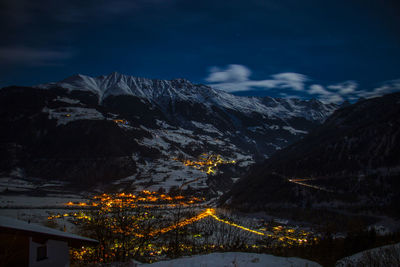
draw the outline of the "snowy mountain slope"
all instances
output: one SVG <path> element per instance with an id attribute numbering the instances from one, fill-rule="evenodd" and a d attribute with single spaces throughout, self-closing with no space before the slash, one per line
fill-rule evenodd
<path id="1" fill-rule="evenodd" d="M 234 183 L 231 177 L 238 177 L 254 162 L 268 157 L 278 150 L 300 139 L 323 121 L 337 107 L 313 100 L 281 99 L 234 96 L 203 85 L 195 85 L 184 79 L 177 79 L 169 81 L 139 78 L 114 73 L 94 78 L 82 75 L 73 76 L 57 83 L 43 84 L 33 88 L 13 87 L 0 89 L 0 122 L 7 130 L 0 133 L 2 139 L 1 156 L 5 159 L 0 171 L 7 174 L 16 168 L 24 170 L 26 176 L 66 180 L 83 185 L 103 184 L 121 188 L 135 188 L 156 190 L 161 187 L 170 188 L 184 184 L 188 187 L 203 189 L 214 186 L 210 192 L 225 191 Z M 224 171 L 215 173 L 211 185 L 209 179 L 210 175 L 182 164 L 183 159 L 195 160 L 203 153 L 210 155 L 221 155 L 224 160 L 237 162 L 228 167 L 223 167 Z"/>
<path id="2" fill-rule="evenodd" d="M 271 157 L 249 171 L 248 175 L 236 183 L 230 192 L 221 198 L 225 203 L 237 208 L 248 211 L 258 211 L 278 205 L 285 205 L 294 209 L 307 206 L 307 210 L 326 208 L 340 212 L 347 208 L 352 213 L 352 208 L 357 207 L 358 214 L 364 213 L 370 215 L 372 210 L 376 210 L 383 214 L 393 215 L 400 214 L 400 210 L 398 205 L 400 197 L 400 165 L 400 93 L 394 93 L 379 97 L 361 101 L 337 110 L 321 125 L 299 141 L 278 151 Z"/>
<path id="3" fill-rule="evenodd" d="M 218 138 L 231 139 L 244 150 L 261 158 L 268 157 L 275 151 L 284 147 L 303 136 L 326 119 L 338 106 L 333 104 L 324 104 L 316 100 L 307 101 L 295 99 L 276 99 L 268 97 L 261 98 L 253 97 L 240 97 L 202 85 L 196 85 L 184 79 L 162 80 L 139 78 L 115 73 L 106 76 L 92 77 L 81 75 L 75 75 L 59 82 L 39 85 L 38 88 L 65 88 L 70 91 L 83 91 L 90 92 L 96 95 L 101 106 L 107 107 L 112 111 L 123 115 L 128 119 L 136 120 L 140 124 L 155 127 L 154 118 L 178 127 L 194 131 L 206 131 L 212 127 L 214 132 L 225 133 Z M 199 126 L 198 122 L 206 126 L 205 128 Z M 257 131 L 252 131 L 253 127 L 258 127 Z M 149 112 L 140 112 L 147 109 Z"/>
<path id="4" fill-rule="evenodd" d="M 55 83 L 49 83 L 36 86 L 42 88 L 62 87 L 71 90 L 89 91 L 98 95 L 100 103 L 109 96 L 127 95 L 139 97 L 148 100 L 154 104 L 162 107 L 167 103 L 174 103 L 182 101 L 187 101 L 203 104 L 209 108 L 213 106 L 243 112 L 248 114 L 255 112 L 270 117 L 288 118 L 299 117 L 303 117 L 309 120 L 321 122 L 338 107 L 332 104 L 323 104 L 317 100 L 305 101 L 294 99 L 275 99 L 267 97 L 263 98 L 251 97 L 243 97 L 237 96 L 203 85 L 193 84 L 185 79 L 163 80 L 140 78 L 124 75 L 115 72 L 106 76 L 100 76 L 95 78 L 79 74 Z"/>

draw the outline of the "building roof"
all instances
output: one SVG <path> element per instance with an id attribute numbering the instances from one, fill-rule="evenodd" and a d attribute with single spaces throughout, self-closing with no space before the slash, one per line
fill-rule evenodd
<path id="1" fill-rule="evenodd" d="M 36 236 L 44 238 L 67 241 L 70 245 L 89 244 L 94 245 L 98 243 L 98 241 L 94 239 L 89 238 L 66 232 L 61 231 L 40 225 L 2 216 L 0 216 L 0 230 L 13 233 L 17 232 L 23 234 L 32 236 Z"/>

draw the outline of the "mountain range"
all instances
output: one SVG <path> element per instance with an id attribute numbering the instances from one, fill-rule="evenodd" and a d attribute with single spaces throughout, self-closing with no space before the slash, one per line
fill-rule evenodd
<path id="1" fill-rule="evenodd" d="M 163 80 L 140 78 L 114 73 L 106 76 L 92 77 L 81 75 L 75 75 L 58 82 L 43 84 L 31 87 L 12 86 L 0 89 L 0 122 L 4 127 L 0 134 L 1 172 L 2 176 L 31 177 L 49 180 L 60 180 L 87 188 L 91 186 L 106 185 L 121 188 L 145 188 L 152 189 L 177 187 L 191 180 L 197 180 L 190 185 L 200 190 L 211 188 L 214 193 L 228 190 L 242 173 L 253 163 L 269 157 L 277 151 L 299 140 L 326 120 L 339 106 L 332 104 L 326 104 L 314 99 L 310 100 L 236 96 L 201 84 L 194 84 L 185 79 Z M 200 154 L 219 155 L 227 160 L 236 160 L 234 166 L 222 166 L 224 170 L 212 176 L 183 164 L 176 158 L 195 160 Z M 236 173 L 234 178 L 227 173 Z"/>
<path id="2" fill-rule="evenodd" d="M 334 210 L 347 213 L 390 215 L 400 216 L 398 205 L 400 198 L 400 92 L 379 97 L 360 101 L 337 110 L 320 126 L 316 128 L 302 139 L 277 152 L 264 162 L 252 167 L 247 176 L 237 182 L 231 191 L 225 195 L 221 202 L 241 210 L 252 211 L 268 210 L 271 214 L 278 206 L 282 212 L 283 207 L 289 208 L 291 214 L 300 218 L 299 212 L 292 212 L 298 209 L 314 218 L 318 217 L 316 210 Z"/>

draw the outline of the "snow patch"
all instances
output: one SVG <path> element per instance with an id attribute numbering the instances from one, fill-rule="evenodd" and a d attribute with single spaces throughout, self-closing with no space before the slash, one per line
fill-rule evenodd
<path id="1" fill-rule="evenodd" d="M 63 102 L 69 104 L 79 104 L 80 102 L 80 101 L 76 99 L 72 99 L 70 98 L 57 96 L 57 98 L 53 101 L 58 101 Z"/>
<path id="2" fill-rule="evenodd" d="M 202 123 L 195 121 L 190 122 L 196 127 L 202 129 L 204 131 L 212 133 L 215 133 L 222 136 L 222 133 L 216 128 L 211 124 Z"/>
<path id="3" fill-rule="evenodd" d="M 294 129 L 293 127 L 287 126 L 285 126 L 281 127 L 285 130 L 290 132 L 290 133 L 294 135 L 301 134 L 308 134 L 308 132 L 306 131 Z"/>
<path id="4" fill-rule="evenodd" d="M 45 107 L 41 112 L 48 113 L 48 118 L 57 120 L 57 126 L 61 125 L 65 125 L 68 123 L 79 120 L 104 120 L 105 118 L 100 112 L 95 109 L 78 107 L 69 107 L 53 109 L 48 109 L 50 108 Z"/>

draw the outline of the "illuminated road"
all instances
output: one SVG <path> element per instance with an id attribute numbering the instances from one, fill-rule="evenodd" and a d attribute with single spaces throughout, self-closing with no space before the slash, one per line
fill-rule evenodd
<path id="1" fill-rule="evenodd" d="M 297 184 L 303 186 L 319 190 L 327 192 L 334 192 L 334 191 L 321 187 L 315 185 L 311 185 L 303 182 L 309 181 L 318 180 L 314 178 L 306 178 L 304 179 L 288 179 L 289 182 Z"/>
<path id="2" fill-rule="evenodd" d="M 215 215 L 215 210 L 213 209 L 208 209 L 205 211 L 209 214 L 207 215 L 210 216 L 214 218 L 214 219 L 218 221 L 229 225 L 246 231 L 259 235 L 266 235 L 265 233 L 250 229 L 240 225 L 230 222 L 226 220 L 221 219 Z"/>
<path id="3" fill-rule="evenodd" d="M 188 225 L 205 218 L 211 215 L 211 214 L 210 210 L 214 210 L 212 209 L 205 209 L 207 210 L 201 213 L 196 216 L 189 218 L 178 223 L 161 229 L 159 229 L 150 233 L 149 235 L 153 236 L 157 234 L 162 234 L 172 230 L 178 228 Z"/>
<path id="4" fill-rule="evenodd" d="M 259 235 L 266 235 L 265 233 L 250 229 L 245 227 L 226 220 L 224 220 L 215 215 L 215 209 L 211 208 L 208 208 L 203 212 L 195 216 L 182 221 L 174 225 L 157 230 L 150 233 L 151 237 L 157 234 L 162 234 L 172 230 L 178 228 L 182 227 L 208 217 L 210 216 L 219 222 L 221 222 L 240 229 Z"/>
<path id="5" fill-rule="evenodd" d="M 272 233 L 257 231 L 243 226 L 227 220 L 222 219 L 216 215 L 216 210 L 212 208 L 208 208 L 196 216 L 189 218 L 178 223 L 164 228 L 160 229 L 154 231 L 149 234 L 150 236 L 154 236 L 158 234 L 162 234 L 172 230 L 178 228 L 191 224 L 195 222 L 206 218 L 211 217 L 217 221 L 228 225 L 257 235 L 264 236 L 272 238 L 276 238 L 280 241 L 295 242 L 299 244 L 305 243 L 309 242 L 305 236 L 297 237 L 291 236 L 290 233 L 294 233 L 293 229 L 286 230 L 286 233 L 281 226 L 274 227 L 274 232 Z M 281 232 L 280 236 L 277 232 Z"/>

